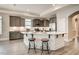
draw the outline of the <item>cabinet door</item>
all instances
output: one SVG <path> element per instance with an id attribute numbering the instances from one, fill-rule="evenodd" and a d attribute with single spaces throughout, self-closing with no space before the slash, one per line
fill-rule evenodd
<path id="1" fill-rule="evenodd" d="M 20 37 L 20 33 L 18 32 L 16 32 L 16 39 L 19 39 Z"/>
<path id="2" fill-rule="evenodd" d="M 10 17 L 10 26 L 12 27 L 16 25 L 15 22 L 15 17 L 11 16 Z"/>
<path id="3" fill-rule="evenodd" d="M 10 36 L 10 40 L 15 39 L 16 39 L 16 35 L 15 32 L 10 32 L 9 35 Z"/>
<path id="4" fill-rule="evenodd" d="M 39 22 L 40 26 L 40 27 L 44 27 L 44 20 L 39 20 L 40 24 Z"/>
<path id="5" fill-rule="evenodd" d="M 40 26 L 40 22 L 39 19 L 35 19 L 34 21 L 35 25 L 35 27 L 39 27 Z"/>
<path id="6" fill-rule="evenodd" d="M 20 18 L 18 17 L 15 18 L 15 23 L 18 28 L 20 25 Z"/>
<path id="7" fill-rule="evenodd" d="M 20 22 L 20 26 L 24 27 L 25 25 L 25 19 L 21 18 Z"/>
<path id="8" fill-rule="evenodd" d="M 39 19 L 34 19 L 33 22 L 33 26 L 35 27 L 39 27 L 43 25 L 42 21 Z"/>
<path id="9" fill-rule="evenodd" d="M 33 21 L 33 27 L 36 27 L 36 25 L 38 21 L 35 19 Z"/>
<path id="10" fill-rule="evenodd" d="M 49 25 L 49 20 L 44 20 L 44 27 L 48 27 Z"/>

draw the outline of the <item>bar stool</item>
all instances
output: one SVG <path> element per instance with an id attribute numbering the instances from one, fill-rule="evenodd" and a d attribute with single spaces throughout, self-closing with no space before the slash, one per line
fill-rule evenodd
<path id="1" fill-rule="evenodd" d="M 29 40 L 29 45 L 28 52 L 29 54 L 30 49 L 35 49 L 34 50 L 36 54 L 36 51 L 35 42 L 35 38 L 29 38 L 31 39 L 27 39 Z M 33 48 L 31 47 L 31 43 L 33 42 Z"/>
<path id="2" fill-rule="evenodd" d="M 29 43 L 28 54 L 31 48 L 31 44 L 33 41 L 33 48 L 36 54 L 36 50 L 35 41 L 37 39 L 33 38 L 33 34 L 31 34 L 32 38 L 28 39 L 29 41 Z"/>
<path id="3" fill-rule="evenodd" d="M 41 54 L 44 52 L 42 51 L 48 51 L 48 55 L 49 53 L 49 49 L 48 42 L 49 40 L 45 38 L 40 40 L 42 41 L 42 50 Z M 47 50 L 46 48 L 46 50 L 44 49 L 44 45 L 46 43 Z"/>

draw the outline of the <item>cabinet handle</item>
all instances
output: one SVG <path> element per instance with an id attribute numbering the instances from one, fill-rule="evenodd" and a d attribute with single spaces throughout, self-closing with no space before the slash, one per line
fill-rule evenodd
<path id="1" fill-rule="evenodd" d="M 50 39 L 50 35 L 49 33 L 49 37 Z"/>
<path id="2" fill-rule="evenodd" d="M 64 34 L 62 34 L 62 37 L 64 37 Z"/>
<path id="3" fill-rule="evenodd" d="M 56 35 L 56 38 L 58 38 L 58 35 Z"/>

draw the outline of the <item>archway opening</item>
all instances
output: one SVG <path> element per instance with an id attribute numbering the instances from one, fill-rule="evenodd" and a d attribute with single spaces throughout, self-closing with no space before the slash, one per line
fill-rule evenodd
<path id="1" fill-rule="evenodd" d="M 76 12 L 72 14 L 68 17 L 69 19 L 68 19 L 68 38 L 71 42 L 73 39 L 75 39 L 76 35 L 79 35 L 78 33 L 79 33 L 78 29 L 79 30 L 79 22 L 78 21 L 79 20 L 78 18 L 79 18 L 79 11 Z M 78 20 L 77 19 L 78 19 Z M 77 20 L 77 21 L 76 21 Z"/>

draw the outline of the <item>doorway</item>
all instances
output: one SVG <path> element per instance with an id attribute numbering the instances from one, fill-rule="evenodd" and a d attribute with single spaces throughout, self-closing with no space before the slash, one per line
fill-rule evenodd
<path id="1" fill-rule="evenodd" d="M 79 25 L 78 27 L 79 21 L 79 11 L 76 12 L 71 14 L 68 18 L 68 37 L 69 41 L 73 41 L 71 40 L 75 39 L 76 35 L 78 34 L 79 36 L 78 32 L 79 34 Z M 78 19 L 78 20 L 77 21 L 77 19 Z"/>

